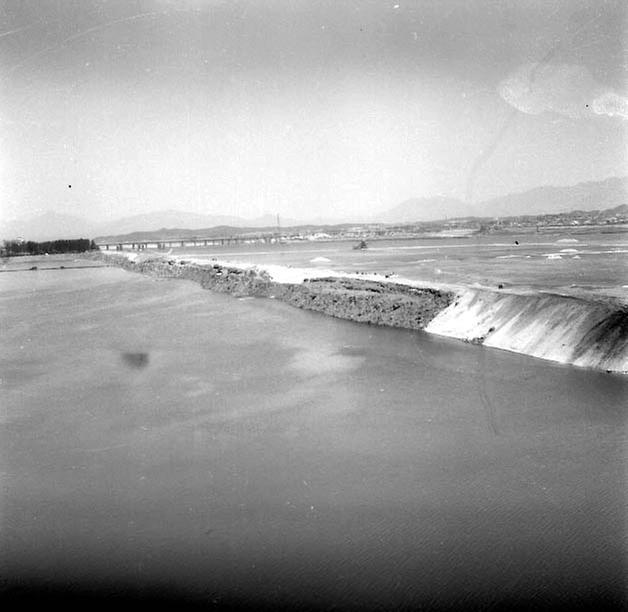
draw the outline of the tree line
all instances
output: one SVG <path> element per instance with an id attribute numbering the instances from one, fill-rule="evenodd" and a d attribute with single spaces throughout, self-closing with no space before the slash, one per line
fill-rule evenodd
<path id="1" fill-rule="evenodd" d="M 77 253 L 99 249 L 94 241 L 87 239 L 66 239 L 40 242 L 30 241 L 21 241 L 15 240 L 9 241 L 5 241 L 2 250 L 2 256 L 37 255 L 51 254 L 72 253 Z"/>

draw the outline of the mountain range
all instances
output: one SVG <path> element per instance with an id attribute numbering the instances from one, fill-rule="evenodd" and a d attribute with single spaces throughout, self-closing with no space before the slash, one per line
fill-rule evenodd
<path id="1" fill-rule="evenodd" d="M 248 220 L 237 216 L 221 215 L 206 215 L 190 212 L 174 210 L 165 210 L 130 216 L 103 223 L 92 222 L 82 217 L 51 212 L 24 218 L 0 224 L 0 239 L 13 239 L 20 237 L 31 240 L 48 240 L 60 238 L 74 238 L 118 235 L 141 231 L 153 231 L 168 228 L 187 228 L 191 229 L 221 226 L 240 227 L 277 227 L 277 216 L 267 215 Z M 298 220 L 280 218 L 281 226 L 298 225 Z"/>
<path id="2" fill-rule="evenodd" d="M 520 193 L 510 194 L 472 204 L 453 198 L 435 197 L 410 199 L 370 217 L 355 222 L 386 223 L 400 223 L 430 221 L 464 217 L 499 217 L 556 213 L 578 210 L 600 210 L 612 208 L 628 203 L 628 177 L 613 177 L 600 181 L 585 182 L 565 187 L 543 186 Z M 39 240 L 120 235 L 141 231 L 153 231 L 167 228 L 194 229 L 228 226 L 236 228 L 277 227 L 277 216 L 269 215 L 251 219 L 225 215 L 209 215 L 173 210 L 166 210 L 126 217 L 106 223 L 94 223 L 80 217 L 50 212 L 0 224 L 0 239 L 12 239 L 22 237 L 32 240 Z M 282 227 L 302 225 L 326 225 L 337 224 L 347 220 L 322 218 L 305 220 L 281 217 L 280 222 Z"/>
<path id="3" fill-rule="evenodd" d="M 565 187 L 543 186 L 520 193 L 510 194 L 472 204 L 468 204 L 453 198 L 438 197 L 409 199 L 377 216 L 378 221 L 389 223 L 398 223 L 442 220 L 448 218 L 471 217 L 500 217 L 560 213 L 578 210 L 586 211 L 608 209 L 628 203 L 628 177 L 612 177 L 601 181 L 584 182 Z"/>

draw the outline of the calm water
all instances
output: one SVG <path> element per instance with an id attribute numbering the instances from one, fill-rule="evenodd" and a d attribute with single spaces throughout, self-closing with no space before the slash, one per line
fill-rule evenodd
<path id="1" fill-rule="evenodd" d="M 0 273 L 2 464 L 0 571 L 5 589 L 17 587 L 179 597 L 218 605 L 329 608 L 452 607 L 579 604 L 619 606 L 625 595 L 626 556 L 625 465 L 627 378 L 562 366 L 413 332 L 364 326 L 294 309 L 273 300 L 239 299 L 206 291 L 187 281 L 158 281 L 113 268 Z"/>

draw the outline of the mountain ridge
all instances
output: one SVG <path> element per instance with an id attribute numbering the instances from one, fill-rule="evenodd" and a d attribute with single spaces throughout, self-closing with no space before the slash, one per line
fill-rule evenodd
<path id="1" fill-rule="evenodd" d="M 411 198 L 374 216 L 375 219 L 390 223 L 398 223 L 443 220 L 447 218 L 476 217 L 499 217 L 550 214 L 581 210 L 585 211 L 609 209 L 628 203 L 628 177 L 610 177 L 600 181 L 587 181 L 568 186 L 540 186 L 521 192 L 503 195 L 474 204 L 468 204 L 458 199 L 439 196 L 428 198 Z"/>
<path id="2" fill-rule="evenodd" d="M 549 214 L 581 210 L 586 211 L 616 208 L 628 204 L 628 177 L 612 177 L 599 181 L 587 181 L 568 186 L 541 186 L 522 192 L 504 195 L 473 204 L 468 204 L 459 199 L 443 196 L 412 198 L 355 223 L 404 223 L 423 222 L 466 217 L 498 217 Z M 46 240 L 60 238 L 77 238 L 111 236 L 179 228 L 188 230 L 205 229 L 220 226 L 242 229 L 277 227 L 277 216 L 268 214 L 252 219 L 229 215 L 205 214 L 168 209 L 134 215 L 103 223 L 95 223 L 74 215 L 50 212 L 25 219 L 8 222 L 0 226 L 0 239 L 13 239 L 20 237 L 31 240 Z M 346 223 L 346 219 L 329 219 L 321 218 L 311 221 L 280 217 L 279 221 L 282 227 L 313 225 L 334 225 Z"/>

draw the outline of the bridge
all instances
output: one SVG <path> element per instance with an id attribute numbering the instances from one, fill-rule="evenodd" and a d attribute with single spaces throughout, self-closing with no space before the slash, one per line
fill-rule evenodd
<path id="1" fill-rule="evenodd" d="M 139 240 L 95 240 L 96 245 L 100 248 L 106 250 L 114 249 L 119 251 L 124 249 L 139 250 L 144 250 L 148 248 L 153 248 L 159 250 L 163 250 L 175 247 L 198 246 L 222 246 L 236 244 L 241 244 L 252 241 L 261 242 L 271 242 L 279 240 L 279 236 L 275 233 L 231 236 L 195 237 L 171 237 L 166 239 L 158 238 Z"/>

